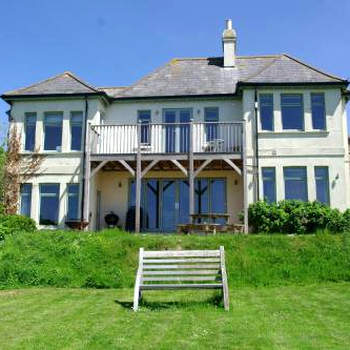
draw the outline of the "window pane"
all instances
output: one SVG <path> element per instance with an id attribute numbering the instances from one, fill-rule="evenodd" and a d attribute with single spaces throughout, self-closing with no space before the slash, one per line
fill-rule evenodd
<path id="1" fill-rule="evenodd" d="M 329 205 L 329 180 L 328 167 L 323 166 L 325 167 L 315 167 L 315 172 L 316 192 L 316 200 L 325 204 Z"/>
<path id="2" fill-rule="evenodd" d="M 25 120 L 25 150 L 30 151 L 34 151 L 35 146 L 35 142 L 36 122 L 36 113 L 26 113 Z"/>
<path id="3" fill-rule="evenodd" d="M 149 144 L 150 142 L 150 129 L 149 124 L 151 121 L 151 111 L 146 110 L 144 111 L 139 111 L 138 114 L 138 121 L 141 122 L 141 143 L 144 143 Z"/>
<path id="4" fill-rule="evenodd" d="M 284 170 L 285 192 L 285 199 L 292 199 L 306 201 L 308 200 L 307 190 L 307 186 L 306 167 L 285 167 Z"/>
<path id="5" fill-rule="evenodd" d="M 71 126 L 71 150 L 75 150 L 79 151 L 81 150 L 82 142 L 82 135 L 83 117 L 83 113 L 81 112 L 72 112 L 71 115 L 71 122 L 70 120 Z"/>
<path id="6" fill-rule="evenodd" d="M 79 207 L 79 184 L 68 184 L 68 204 L 67 219 L 70 220 L 77 220 L 79 217 L 78 209 Z"/>
<path id="7" fill-rule="evenodd" d="M 59 150 L 59 147 L 61 147 L 62 139 L 62 120 L 63 118 L 61 113 L 46 113 L 44 123 L 45 140 L 44 141 L 44 150 Z"/>
<path id="8" fill-rule="evenodd" d="M 208 107 L 204 109 L 205 113 L 205 122 L 207 123 L 205 127 L 206 131 L 206 137 L 207 141 L 211 141 L 217 139 L 218 139 L 218 126 L 217 122 L 219 121 L 219 109 L 216 107 Z M 213 121 L 213 124 L 209 123 Z"/>
<path id="9" fill-rule="evenodd" d="M 263 195 L 264 199 L 268 202 L 276 202 L 276 193 L 275 172 L 275 168 L 271 167 L 265 167 L 267 168 L 262 168 L 263 186 Z"/>
<path id="10" fill-rule="evenodd" d="M 30 217 L 31 213 L 31 200 L 32 188 L 32 184 L 22 184 L 20 188 L 20 214 L 26 216 Z"/>
<path id="11" fill-rule="evenodd" d="M 281 103 L 282 121 L 283 129 L 303 130 L 303 106 L 302 95 L 298 94 L 281 94 Z"/>
<path id="12" fill-rule="evenodd" d="M 326 129 L 325 107 L 324 96 L 324 94 L 320 93 L 322 94 L 311 94 L 311 101 L 312 117 L 312 121 L 313 129 Z"/>
<path id="13" fill-rule="evenodd" d="M 45 225 L 56 225 L 58 222 L 59 200 L 59 184 L 40 184 L 40 224 Z"/>
<path id="14" fill-rule="evenodd" d="M 271 94 L 262 94 L 259 96 L 260 104 L 260 114 L 261 128 L 262 130 L 266 130 L 273 131 L 273 101 L 273 95 Z"/>
<path id="15" fill-rule="evenodd" d="M 223 179 L 214 179 L 210 180 L 210 197 L 211 209 L 211 213 L 226 213 L 226 181 Z M 216 218 L 216 223 L 223 224 L 227 221 L 223 218 L 218 218 L 217 220 Z"/>
<path id="16" fill-rule="evenodd" d="M 195 213 L 208 213 L 209 211 L 209 200 L 208 179 L 197 179 L 195 182 Z"/>

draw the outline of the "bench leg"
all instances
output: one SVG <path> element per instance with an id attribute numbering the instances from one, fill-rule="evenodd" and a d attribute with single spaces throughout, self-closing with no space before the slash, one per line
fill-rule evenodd
<path id="1" fill-rule="evenodd" d="M 135 285 L 134 296 L 133 306 L 133 310 L 136 312 L 137 311 L 139 306 L 140 290 L 138 285 Z"/>

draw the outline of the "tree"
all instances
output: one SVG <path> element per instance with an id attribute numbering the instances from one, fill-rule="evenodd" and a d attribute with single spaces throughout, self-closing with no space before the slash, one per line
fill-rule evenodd
<path id="1" fill-rule="evenodd" d="M 21 154 L 21 137 L 15 124 L 10 129 L 8 141 L 8 147 L 4 163 L 3 172 L 3 210 L 6 215 L 18 213 L 20 184 L 26 182 L 38 172 L 42 163 L 44 157 L 36 149 L 31 153 L 27 155 Z"/>

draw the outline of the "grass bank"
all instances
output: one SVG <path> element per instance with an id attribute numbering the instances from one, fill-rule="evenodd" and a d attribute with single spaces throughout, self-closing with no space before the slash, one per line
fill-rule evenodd
<path id="1" fill-rule="evenodd" d="M 60 231 L 41 231 L 10 236 L 0 243 L 0 289 L 17 288 L 36 286 L 108 288 L 129 288 L 133 286 L 137 264 L 139 246 L 149 250 L 161 249 L 216 249 L 221 245 L 225 246 L 228 277 L 230 286 L 271 286 L 336 281 L 350 281 L 350 234 L 336 235 L 323 234 L 299 236 L 273 235 L 221 235 L 205 237 L 200 236 L 152 235 L 135 235 L 112 230 L 96 233 Z"/>
<path id="2" fill-rule="evenodd" d="M 145 302 L 138 314 L 130 311 L 133 289 L 111 289 L 107 290 L 83 289 L 28 288 L 23 290 L 0 291 L 0 329 L 1 349 L 104 349 L 255 349 L 335 349 L 348 349 L 350 341 L 350 283 L 322 283 L 317 285 L 272 287 L 261 288 L 245 287 L 230 290 L 231 308 L 229 312 L 225 312 L 221 307 L 215 307 L 211 301 L 214 292 L 201 291 L 187 292 L 144 292 Z"/>

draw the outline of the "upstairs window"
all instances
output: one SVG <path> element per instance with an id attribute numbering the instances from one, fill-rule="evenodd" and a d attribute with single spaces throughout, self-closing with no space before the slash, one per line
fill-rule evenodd
<path id="1" fill-rule="evenodd" d="M 71 112 L 70 124 L 71 130 L 71 150 L 80 151 L 82 147 L 82 141 L 83 117 L 83 113 L 81 112 Z"/>
<path id="2" fill-rule="evenodd" d="M 316 195 L 316 200 L 325 204 L 329 205 L 330 202 L 329 197 L 329 182 L 328 167 L 324 166 L 316 166 L 314 170 L 315 170 Z"/>
<path id="3" fill-rule="evenodd" d="M 273 119 L 274 115 L 273 100 L 273 95 L 271 94 L 260 94 L 259 99 L 260 112 L 260 116 L 261 130 L 272 131 L 274 130 L 274 123 Z"/>
<path id="4" fill-rule="evenodd" d="M 263 167 L 262 169 L 263 189 L 263 194 L 264 200 L 270 203 L 275 202 L 276 202 L 276 185 L 275 172 L 275 168 L 273 167 Z"/>
<path id="5" fill-rule="evenodd" d="M 40 184 L 40 218 L 39 223 L 42 225 L 57 225 L 58 221 L 59 205 L 59 191 L 60 185 L 53 183 L 49 184 L 48 183 L 44 184 Z"/>
<path id="6" fill-rule="evenodd" d="M 36 124 L 37 118 L 36 113 L 26 113 L 25 116 L 25 150 L 28 151 L 34 151 L 35 146 L 35 142 Z"/>
<path id="7" fill-rule="evenodd" d="M 307 187 L 307 176 L 306 167 L 284 167 L 284 171 L 285 193 L 285 200 L 299 200 L 306 201 L 308 200 Z"/>
<path id="8" fill-rule="evenodd" d="M 204 109 L 204 113 L 205 123 L 206 121 L 205 127 L 206 137 L 207 141 L 212 141 L 218 139 L 218 129 L 219 113 L 219 109 L 216 107 L 208 107 Z"/>
<path id="9" fill-rule="evenodd" d="M 284 130 L 304 130 L 304 121 L 303 100 L 303 96 L 300 94 L 281 94 L 281 99 L 282 124 Z"/>
<path id="10" fill-rule="evenodd" d="M 77 220 L 79 217 L 78 209 L 79 207 L 79 184 L 68 184 L 67 187 L 68 198 L 68 202 L 67 219 L 70 220 Z"/>
<path id="11" fill-rule="evenodd" d="M 149 110 L 145 110 L 141 111 L 138 111 L 138 120 L 141 124 L 141 143 L 144 144 L 150 144 L 150 127 L 149 125 L 151 121 L 151 111 Z"/>
<path id="12" fill-rule="evenodd" d="M 326 120 L 325 105 L 324 94 L 322 93 L 312 93 L 311 95 L 311 99 L 312 121 L 312 125 L 313 129 L 324 130 L 326 129 Z"/>
<path id="13" fill-rule="evenodd" d="M 60 151 L 62 143 L 62 121 L 63 117 L 62 113 L 51 112 L 49 113 L 45 113 L 44 126 L 45 139 L 44 140 L 44 150 L 51 150 Z"/>
<path id="14" fill-rule="evenodd" d="M 30 217 L 31 213 L 31 204 L 32 188 L 32 184 L 27 184 L 29 183 L 25 184 L 21 184 L 20 191 L 20 214 L 24 216 Z"/>

